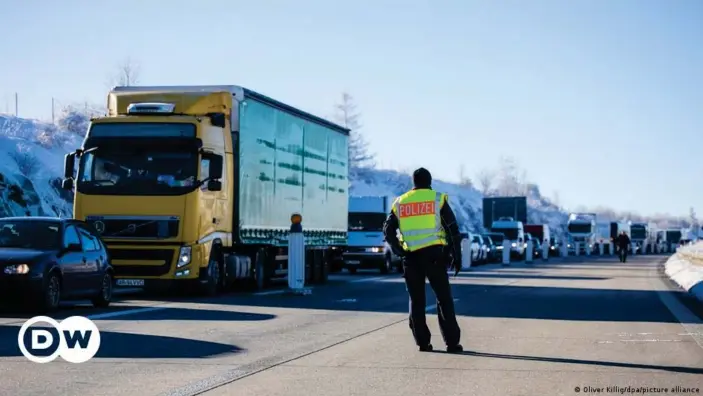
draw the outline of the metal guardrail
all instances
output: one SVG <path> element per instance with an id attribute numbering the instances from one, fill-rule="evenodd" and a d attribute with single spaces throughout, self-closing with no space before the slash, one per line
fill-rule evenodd
<path id="1" fill-rule="evenodd" d="M 703 265 L 703 241 L 696 243 L 682 246 L 678 248 L 677 253 L 684 258 L 694 263 L 699 265 Z"/>

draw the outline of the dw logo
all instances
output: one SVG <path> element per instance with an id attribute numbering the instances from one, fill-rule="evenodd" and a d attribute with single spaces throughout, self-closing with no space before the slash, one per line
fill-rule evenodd
<path id="1" fill-rule="evenodd" d="M 66 361 L 72 363 L 82 363 L 91 359 L 99 351 L 101 340 L 98 328 L 90 319 L 80 316 L 69 317 L 60 322 L 45 316 L 38 316 L 30 319 L 21 326 L 18 336 L 18 345 L 23 355 L 29 360 L 36 363 L 48 363 L 60 356 Z M 46 323 L 54 328 L 43 329 L 30 327 L 38 323 Z"/>

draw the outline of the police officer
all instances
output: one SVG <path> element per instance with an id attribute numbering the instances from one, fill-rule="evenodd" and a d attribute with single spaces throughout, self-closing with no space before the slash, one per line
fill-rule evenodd
<path id="1" fill-rule="evenodd" d="M 457 322 L 445 261 L 445 248 L 451 249 L 456 268 L 461 265 L 460 233 L 455 216 L 448 203 L 448 195 L 431 190 L 431 173 L 423 168 L 418 168 L 413 175 L 414 188 L 396 199 L 384 225 L 384 232 L 386 239 L 394 253 L 403 258 L 404 278 L 410 298 L 410 327 L 420 351 L 432 351 L 431 334 L 426 322 L 426 313 L 425 278 L 427 278 L 437 298 L 437 307 L 440 329 L 449 353 L 458 353 L 464 351 L 460 341 L 460 329 Z M 400 238 L 396 235 L 399 230 Z"/>

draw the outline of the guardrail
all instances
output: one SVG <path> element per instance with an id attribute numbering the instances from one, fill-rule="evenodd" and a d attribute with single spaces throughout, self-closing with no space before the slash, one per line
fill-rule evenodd
<path id="1" fill-rule="evenodd" d="M 678 248 L 677 253 L 681 256 L 696 264 L 703 265 L 703 241 L 691 244 L 682 246 Z"/>

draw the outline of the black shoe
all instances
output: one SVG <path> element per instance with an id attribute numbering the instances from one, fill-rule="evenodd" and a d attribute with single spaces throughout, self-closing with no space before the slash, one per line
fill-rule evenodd
<path id="1" fill-rule="evenodd" d="M 419 351 L 424 352 L 431 352 L 433 351 L 433 347 L 432 344 L 427 344 L 427 345 L 419 347 Z"/>
<path id="2" fill-rule="evenodd" d="M 458 345 L 451 346 L 447 346 L 447 352 L 450 353 L 459 353 L 463 352 L 463 346 L 460 344 L 456 344 Z"/>

